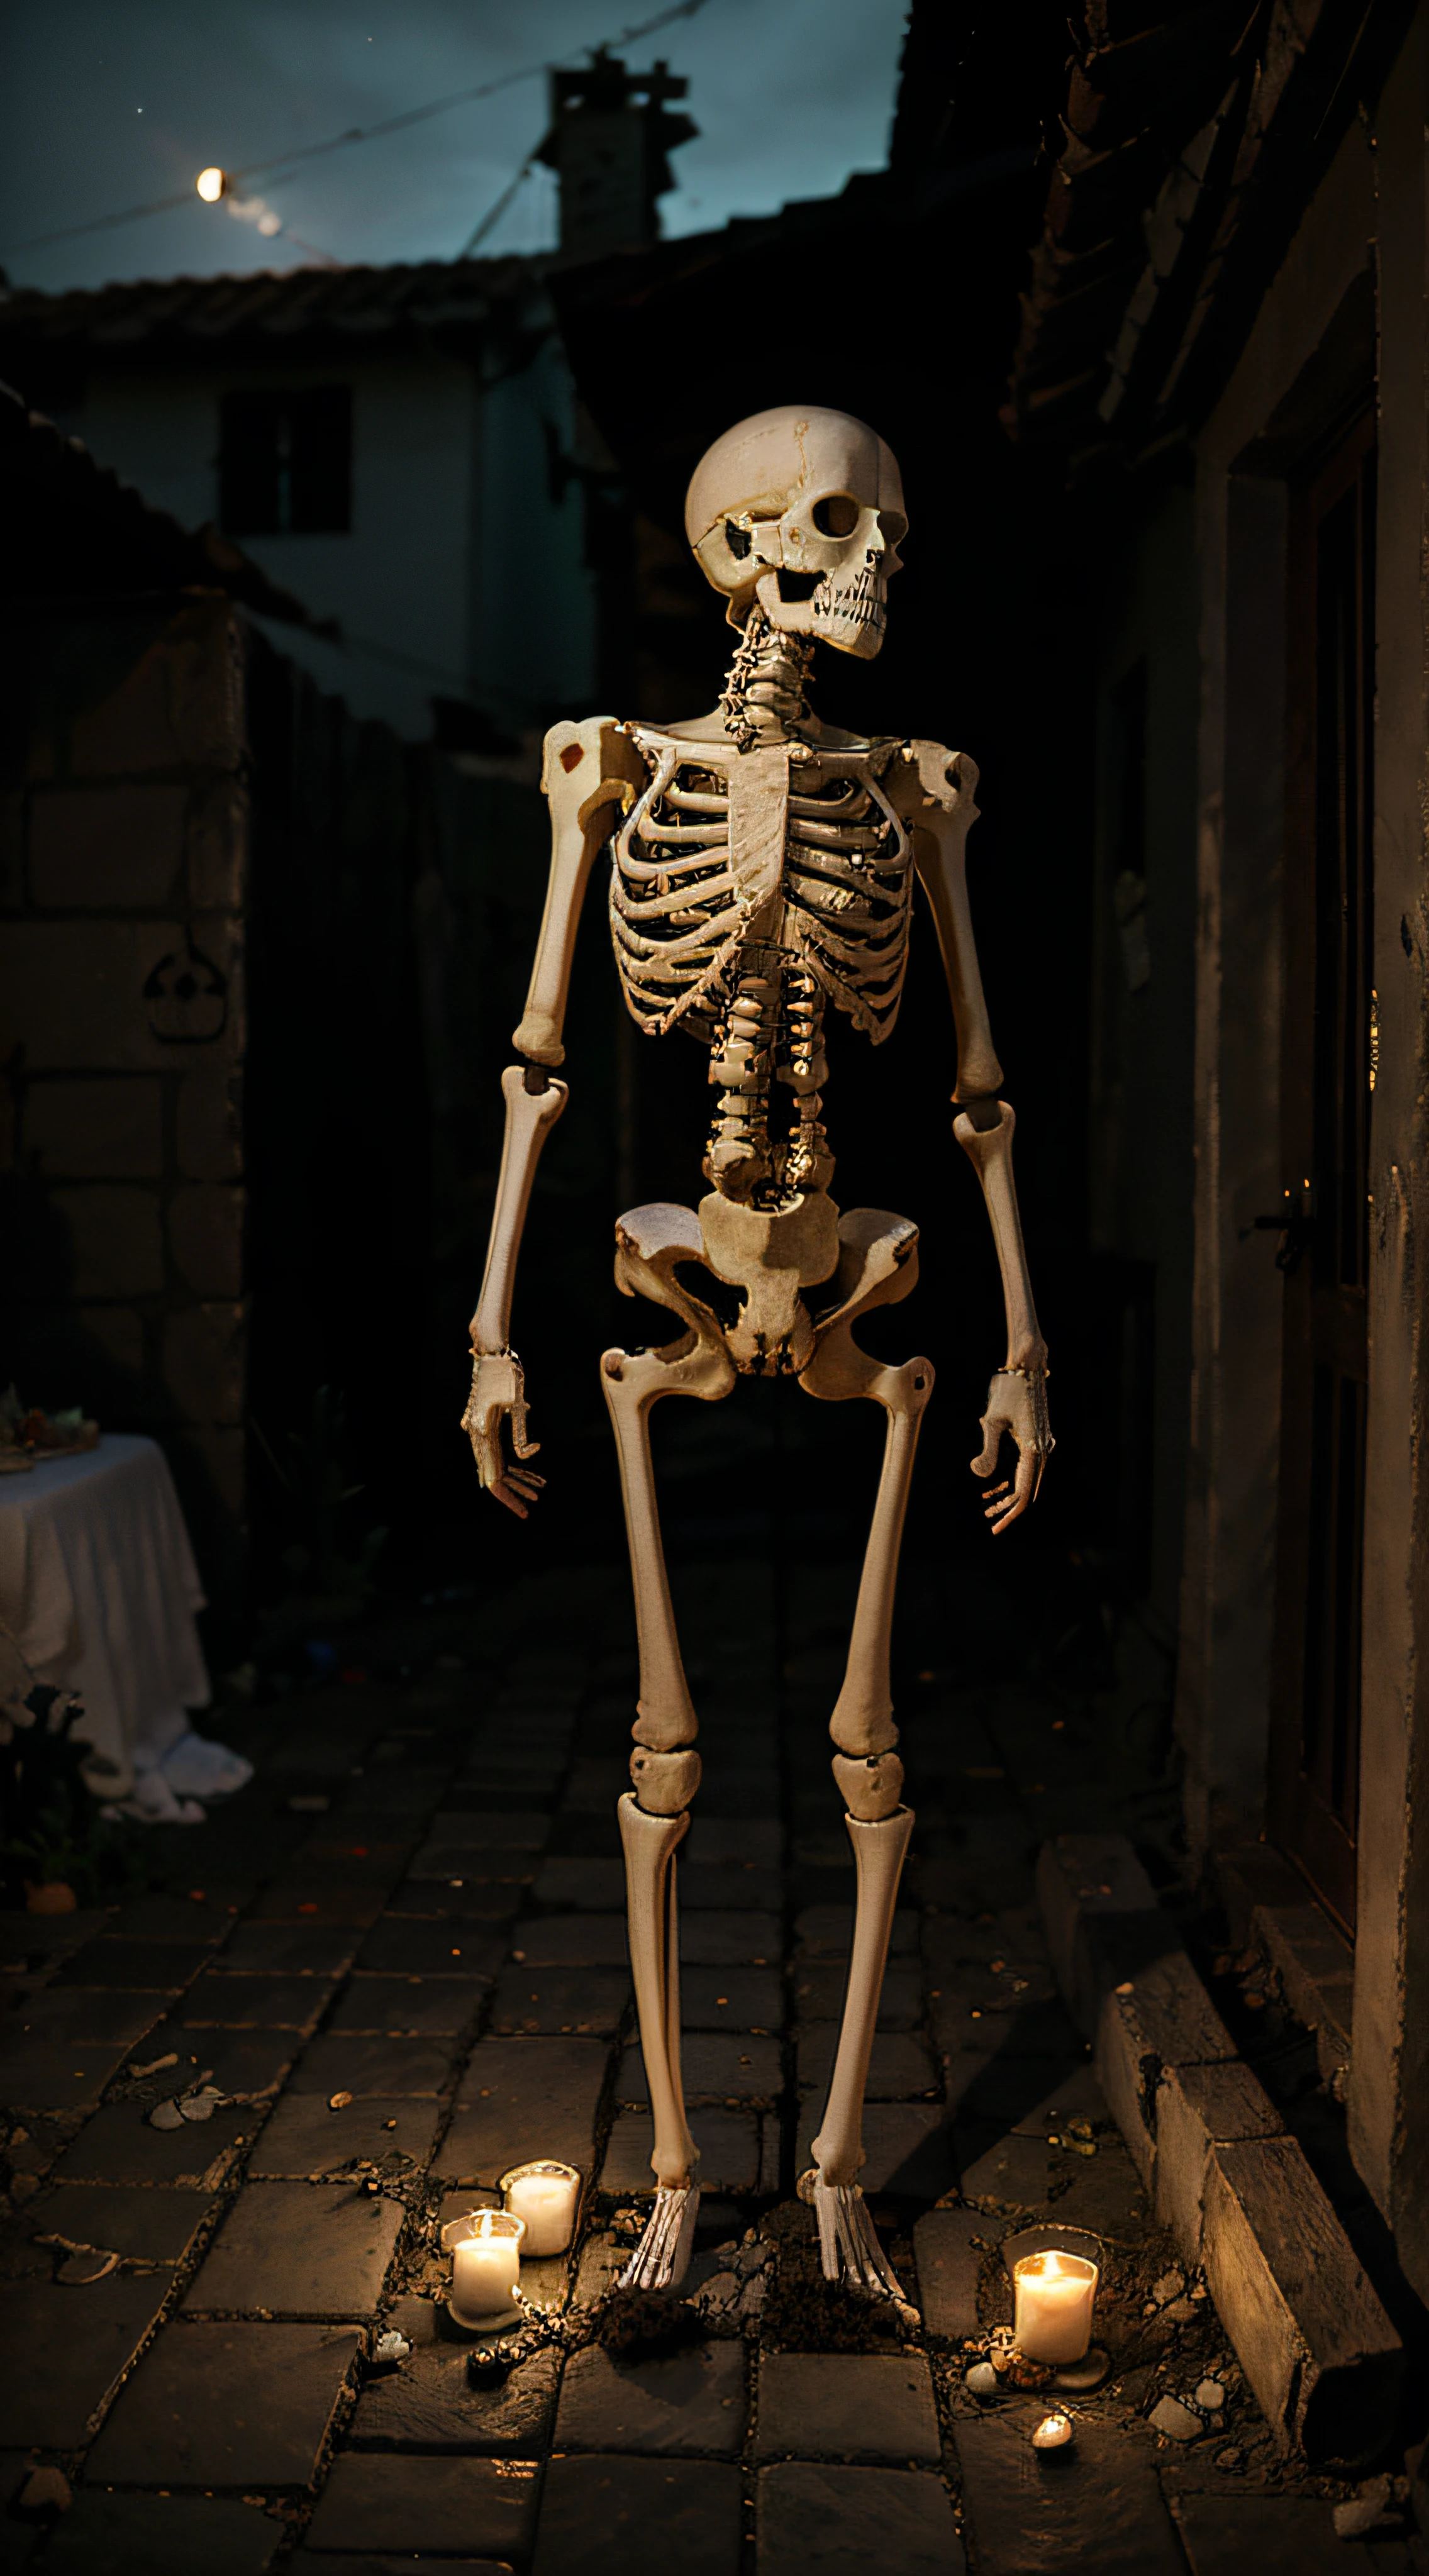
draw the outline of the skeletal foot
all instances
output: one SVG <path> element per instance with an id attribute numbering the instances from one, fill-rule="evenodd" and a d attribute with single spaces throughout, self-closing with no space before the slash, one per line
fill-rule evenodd
<path id="1" fill-rule="evenodd" d="M 801 2185 L 801 2196 L 812 2200 L 818 2224 L 824 2278 L 872 2296 L 887 2297 L 906 2306 L 905 2294 L 884 2254 L 858 2185 L 829 2185 L 817 2171 L 805 2181 L 812 2186 L 807 2191 Z"/>
<path id="2" fill-rule="evenodd" d="M 682 2188 L 659 2188 L 654 2209 L 636 2251 L 619 2278 L 618 2287 L 657 2290 L 677 2288 L 685 2276 L 691 2258 L 700 2193 L 698 2184 Z"/>

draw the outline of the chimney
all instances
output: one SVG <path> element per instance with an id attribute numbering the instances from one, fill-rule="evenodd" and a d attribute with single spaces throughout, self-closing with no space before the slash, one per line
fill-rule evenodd
<path id="1" fill-rule="evenodd" d="M 559 250 L 592 259 L 620 249 L 649 245 L 659 237 L 658 199 L 675 185 L 667 155 L 699 132 L 687 115 L 669 112 L 667 102 L 685 98 L 689 82 L 670 75 L 663 60 L 644 73 L 630 73 L 602 47 L 585 70 L 553 70 L 550 83 L 551 125 L 537 157 L 559 176 Z"/>

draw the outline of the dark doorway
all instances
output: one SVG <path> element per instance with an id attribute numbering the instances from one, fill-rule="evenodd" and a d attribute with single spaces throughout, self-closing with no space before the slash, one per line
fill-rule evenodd
<path id="1" fill-rule="evenodd" d="M 1369 1142 L 1376 1036 L 1372 967 L 1375 423 L 1369 394 L 1358 416 L 1292 491 L 1290 516 L 1284 1062 L 1285 1231 L 1278 1258 L 1285 1273 L 1280 1526 L 1272 1730 L 1271 1831 L 1348 1929 L 1354 1930 L 1360 1722 L 1361 1617 L 1366 1416 Z"/>

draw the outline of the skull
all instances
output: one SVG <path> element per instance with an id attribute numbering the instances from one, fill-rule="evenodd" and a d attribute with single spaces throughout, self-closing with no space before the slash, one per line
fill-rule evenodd
<path id="1" fill-rule="evenodd" d="M 837 411 L 788 407 L 758 414 L 733 427 L 705 454 L 689 485 L 685 513 L 687 537 L 709 582 L 730 599 L 729 622 L 742 625 L 755 598 L 772 626 L 790 634 L 811 635 L 861 659 L 876 656 L 884 637 L 887 581 L 902 567 L 897 549 L 907 526 L 898 466 L 887 445 L 867 425 Z"/>

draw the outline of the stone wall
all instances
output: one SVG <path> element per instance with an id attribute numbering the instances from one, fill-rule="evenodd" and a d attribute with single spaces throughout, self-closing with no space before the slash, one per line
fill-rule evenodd
<path id="1" fill-rule="evenodd" d="M 420 1281 L 425 1228 L 423 1072 L 411 958 L 408 783 L 402 746 L 379 725 L 359 725 L 216 594 L 11 603 L 5 611 L 8 710 L 0 766 L 4 824 L 0 946 L 0 1059 L 6 1064 L 0 1378 L 49 1408 L 79 1403 L 108 1429 L 150 1432 L 170 1456 L 211 1600 L 241 1618 L 256 1516 L 260 1576 L 287 1539 L 286 1502 L 248 1441 L 254 1419 L 280 1453 L 326 1383 L 354 1399 L 365 1466 L 374 1465 L 371 1417 L 393 1422 L 391 1349 L 411 1342 L 401 1283 Z"/>
<path id="2" fill-rule="evenodd" d="M 211 1588 L 237 1582 L 245 1511 L 245 1203 L 241 1087 L 245 1042 L 243 961 L 248 839 L 241 624 L 226 598 L 190 596 L 8 605 L 5 614 L 8 713 L 3 754 L 4 928 L 0 944 L 0 1027 L 8 1071 L 4 1193 L 9 1206 L 0 1352 L 23 1397 L 53 1407 L 80 1403 L 108 1428 L 150 1431 L 168 1448 Z"/>

